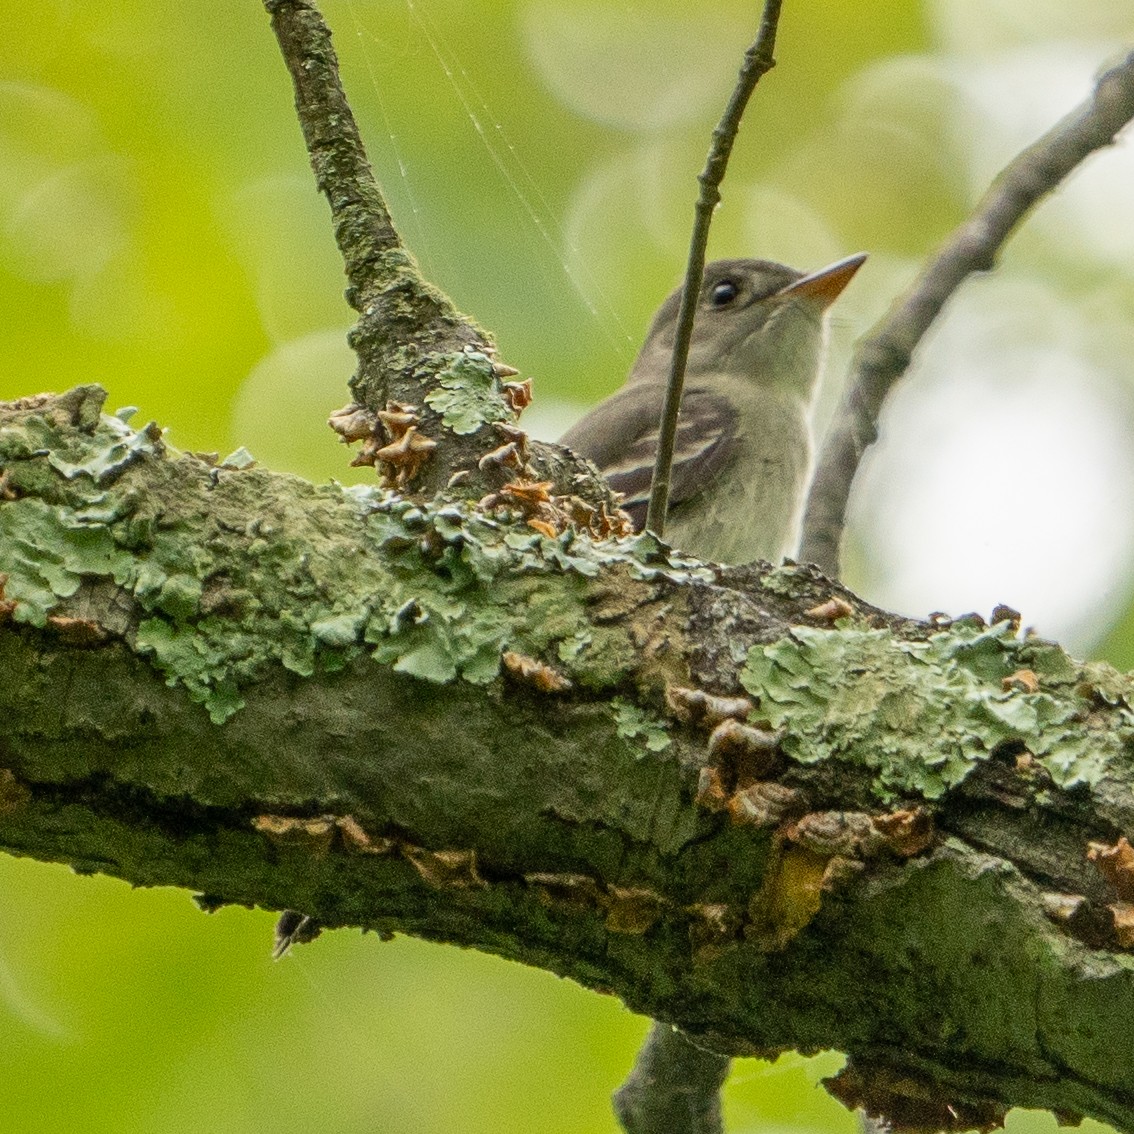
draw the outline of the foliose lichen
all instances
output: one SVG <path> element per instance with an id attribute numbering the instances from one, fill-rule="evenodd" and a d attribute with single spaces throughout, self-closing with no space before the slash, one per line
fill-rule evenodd
<path id="1" fill-rule="evenodd" d="M 483 425 L 512 419 L 513 415 L 504 397 L 488 356 L 477 350 L 450 355 L 448 365 L 438 375 L 436 386 L 425 396 L 425 402 L 441 415 L 444 424 L 455 433 L 462 435 L 473 433 Z"/>
<path id="2" fill-rule="evenodd" d="M 131 596 L 135 607 L 122 638 L 222 722 L 243 706 L 240 691 L 273 663 L 302 675 L 338 669 L 365 654 L 421 681 L 486 683 L 496 677 L 505 648 L 535 656 L 563 642 L 562 655 L 575 682 L 597 689 L 619 682 L 636 660 L 612 627 L 586 627 L 587 580 L 619 563 L 634 580 L 700 578 L 706 569 L 678 557 L 649 535 L 601 542 L 568 530 L 553 538 L 494 519 L 467 502 L 418 504 L 385 489 L 323 486 L 260 471 L 210 466 L 194 457 L 168 454 L 154 425 L 133 431 L 123 419 L 98 414 L 104 393 L 92 387 L 69 422 L 58 422 L 50 407 L 10 414 L 0 431 L 0 461 L 11 497 L 0 504 L 0 567 L 16 621 L 42 626 L 85 584 L 108 579 Z M 139 461 L 147 464 L 144 483 L 130 474 Z"/>
<path id="3" fill-rule="evenodd" d="M 1009 621 L 989 627 L 959 622 L 919 640 L 900 639 L 887 629 L 794 627 L 787 638 L 749 650 L 740 681 L 758 703 L 753 714 L 787 730 L 782 748 L 789 757 L 806 764 L 828 759 L 854 763 L 871 770 L 878 793 L 884 802 L 911 795 L 934 800 L 961 782 L 981 760 L 1006 743 L 1024 746 L 1047 770 L 1058 787 L 1096 784 L 1112 758 L 1134 741 L 1134 715 L 1124 698 L 1134 693 L 1134 684 L 1112 671 L 1096 675 L 1097 666 L 1078 666 L 1052 643 L 1018 637 Z M 1093 724 L 1091 706 L 1094 695 L 1104 699 L 1121 720 Z M 1011 677 L 1027 670 L 1036 678 L 1035 692 Z"/>

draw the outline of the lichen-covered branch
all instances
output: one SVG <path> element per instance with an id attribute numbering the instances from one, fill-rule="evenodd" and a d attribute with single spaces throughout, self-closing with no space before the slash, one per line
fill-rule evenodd
<path id="1" fill-rule="evenodd" d="M 992 269 L 1000 248 L 1029 211 L 1093 153 L 1114 142 L 1117 135 L 1134 117 L 1134 51 L 1124 61 L 1101 75 L 1092 97 L 1005 167 L 966 221 L 951 236 L 877 326 L 858 345 L 850 378 L 830 433 L 823 446 L 807 504 L 800 558 L 818 565 L 833 578 L 839 574 L 839 550 L 851 488 L 860 460 L 877 435 L 877 424 L 886 397 L 907 368 L 921 340 L 953 294 L 971 273 Z"/>
<path id="2" fill-rule="evenodd" d="M 530 383 L 514 381 L 516 370 L 497 361 L 490 337 L 425 280 L 399 238 L 368 161 L 355 119 L 342 89 L 330 32 L 315 5 L 304 0 L 263 0 L 295 89 L 297 113 L 319 190 L 326 196 L 348 281 L 347 298 L 360 317 L 349 338 L 360 364 L 350 384 L 354 402 L 331 415 L 330 425 L 348 442 L 363 442 L 354 464 L 374 465 L 385 483 L 429 497 L 448 487 L 453 495 L 476 499 L 512 480 L 547 481 L 560 493 L 578 493 L 597 505 L 611 496 L 578 460 L 527 441 L 514 425 L 530 396 Z"/>
<path id="3" fill-rule="evenodd" d="M 680 1026 L 701 1048 L 726 1054 L 841 1048 L 852 1063 L 831 1088 L 849 1101 L 921 1126 L 976 1125 L 1018 1105 L 1089 1115 L 1134 1131 L 1134 1052 L 1126 1037 L 1134 1002 L 1134 853 L 1123 837 L 1134 828 L 1134 684 L 1105 666 L 1077 664 L 1051 643 L 1021 636 L 1009 610 L 993 621 L 914 623 L 874 610 L 808 567 L 717 569 L 682 560 L 647 536 L 601 542 L 572 530 L 550 536 L 470 504 L 416 503 L 382 489 L 359 492 L 165 452 L 159 430 L 100 415 L 102 392 L 90 387 L 0 407 L 0 845 L 10 852 L 199 892 L 206 906 L 232 902 L 301 910 L 322 923 L 410 933 L 489 950 L 618 994 L 632 1009 Z"/>

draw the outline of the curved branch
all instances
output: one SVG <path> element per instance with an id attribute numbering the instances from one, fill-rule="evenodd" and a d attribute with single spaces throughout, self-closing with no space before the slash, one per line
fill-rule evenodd
<path id="1" fill-rule="evenodd" d="M 971 273 L 993 269 L 998 251 L 1027 213 L 1092 153 L 1114 142 L 1118 133 L 1134 118 L 1134 53 L 1099 77 L 1093 96 L 1006 166 L 967 219 L 953 234 L 879 324 L 859 343 L 848 385 L 822 452 L 807 504 L 800 560 L 814 563 L 831 576 L 838 575 L 840 546 L 852 482 L 866 449 L 876 440 L 879 416 L 886 397 L 907 368 L 920 341 L 958 287 Z"/>

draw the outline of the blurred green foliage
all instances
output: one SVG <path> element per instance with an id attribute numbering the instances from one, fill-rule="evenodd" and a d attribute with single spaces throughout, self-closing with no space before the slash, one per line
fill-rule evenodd
<path id="1" fill-rule="evenodd" d="M 169 428 L 175 446 L 224 452 L 244 444 L 266 465 L 315 477 L 354 478 L 323 419 L 345 400 L 352 359 L 342 337 L 350 322 L 326 210 L 312 186 L 283 68 L 258 0 L 121 0 L 111 6 L 47 0 L 6 10 L 0 57 L 0 398 L 95 381 Z M 34 1134 L 70 1129 L 123 1132 L 430 1132 L 614 1130 L 607 1097 L 626 1072 L 646 1026 L 611 1000 L 495 959 L 410 941 L 330 933 L 277 966 L 268 962 L 273 915 L 229 909 L 205 918 L 182 892 L 133 893 L 118 881 L 76 878 L 64 868 L 0 858 L 0 1109 L 4 1128 Z M 618 385 L 651 310 L 678 278 L 705 144 L 756 22 L 756 3 L 722 0 L 709 10 L 672 0 L 327 0 L 347 86 L 404 237 L 431 277 L 499 337 L 505 358 L 537 378 L 536 425 L 553 436 L 565 421 L 563 404 L 589 402 Z M 1048 0 L 1040 30 L 1023 1 L 810 0 L 785 4 L 776 69 L 757 89 L 727 181 L 710 252 L 767 255 L 810 268 L 863 246 L 875 254 L 835 331 L 836 360 L 967 207 L 989 170 L 1012 153 L 1017 136 L 971 111 L 999 51 L 1046 45 L 1099 63 L 1134 26 L 1128 5 L 1095 0 L 1068 16 Z M 840 1064 L 831 1056 L 739 1062 L 725 1095 L 731 1130 L 852 1131 L 854 1120 L 814 1084 Z M 1041 224 L 1013 257 L 1049 273 L 1058 291 L 1125 350 L 1134 313 L 1134 282 L 1106 262 L 1111 236 L 1070 250 Z M 1134 659 L 1134 614 L 1105 643 L 1117 663 Z M 1131 586 L 1114 571 L 1102 629 L 1119 621 Z M 873 579 L 868 532 L 857 533 L 856 582 Z M 1052 1130 L 1050 1116 L 1013 1114 L 1012 1134 Z"/>

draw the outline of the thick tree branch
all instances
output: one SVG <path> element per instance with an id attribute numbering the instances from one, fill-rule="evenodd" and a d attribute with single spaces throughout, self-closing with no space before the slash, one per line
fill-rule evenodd
<path id="1" fill-rule="evenodd" d="M 1093 153 L 1115 141 L 1117 135 L 1134 117 L 1134 51 L 1124 61 L 1102 75 L 1091 98 L 1007 165 L 963 224 L 954 233 L 880 323 L 859 343 L 845 393 L 822 452 L 807 505 L 800 559 L 814 563 L 834 578 L 839 573 L 839 551 L 851 486 L 862 457 L 877 436 L 878 420 L 886 397 L 907 368 L 920 341 L 958 287 L 971 273 L 993 269 L 998 251 L 1027 213 Z"/>
<path id="2" fill-rule="evenodd" d="M 618 1106 L 630 1130 L 720 1124 L 712 1108 L 729 1054 L 839 1046 L 852 1060 L 832 1090 L 912 1126 L 991 1121 L 1014 1103 L 1094 1116 L 1134 1131 L 1126 1021 L 1134 1004 L 1131 763 L 1134 687 L 1105 667 L 1078 666 L 1051 644 L 1019 639 L 1009 611 L 997 623 L 917 624 L 877 612 L 808 569 L 722 571 L 679 560 L 650 538 L 593 541 L 616 526 L 605 491 L 562 453 L 530 445 L 513 423 L 529 394 L 497 363 L 486 337 L 422 280 L 394 232 L 340 86 L 328 31 L 311 3 L 265 0 L 290 71 L 316 180 L 328 198 L 356 310 L 354 403 L 334 423 L 399 490 L 348 491 L 166 455 L 158 431 L 102 417 L 97 389 L 12 403 L 0 410 L 0 847 L 144 883 L 191 886 L 208 908 L 228 901 L 302 910 L 323 924 L 401 931 L 477 947 L 574 977 L 684 1031 L 659 1026 Z"/>
<path id="3" fill-rule="evenodd" d="M 0 411 L 0 569 L 6 576 L 0 646 L 0 847 L 145 884 L 193 887 L 208 905 L 232 902 L 302 910 L 326 924 L 406 932 L 497 952 L 617 994 L 635 1010 L 678 1025 L 702 1047 L 726 1054 L 841 1048 L 852 1064 L 832 1087 L 846 1099 L 924 1126 L 991 1121 L 1012 1104 L 1090 1115 L 1134 1131 L 1134 1052 L 1127 1030 L 1134 1007 L 1133 854 L 1120 836 L 1134 829 L 1134 685 L 1104 665 L 1077 665 L 1050 643 L 1017 637 L 1013 621 L 921 624 L 882 615 L 807 568 L 716 570 L 676 561 L 648 537 L 605 543 L 505 524 L 466 504 L 415 504 L 384 491 L 360 492 L 164 454 L 159 431 L 100 416 L 101 392 L 90 388 L 9 404 Z"/>

